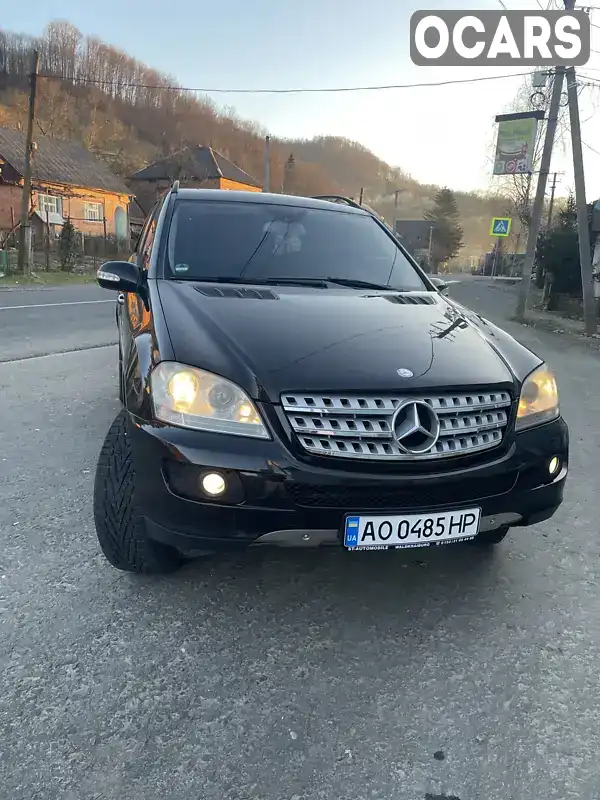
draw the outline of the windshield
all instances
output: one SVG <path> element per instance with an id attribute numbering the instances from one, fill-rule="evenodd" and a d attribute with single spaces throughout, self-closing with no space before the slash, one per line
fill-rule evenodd
<path id="1" fill-rule="evenodd" d="M 231 279 L 267 282 L 271 279 L 338 278 L 379 284 L 403 291 L 422 291 L 427 289 L 421 278 L 390 236 L 369 216 L 349 212 L 261 203 L 181 200 L 176 204 L 169 234 L 166 277 L 188 280 Z"/>

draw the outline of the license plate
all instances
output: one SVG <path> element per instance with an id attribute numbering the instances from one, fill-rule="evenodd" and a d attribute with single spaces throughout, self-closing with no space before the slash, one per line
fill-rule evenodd
<path id="1" fill-rule="evenodd" d="M 351 550 L 411 548 L 445 544 L 474 538 L 478 532 L 481 514 L 480 507 L 439 513 L 426 513 L 407 515 L 374 516 L 368 515 L 346 517 L 344 541 L 345 547 Z"/>

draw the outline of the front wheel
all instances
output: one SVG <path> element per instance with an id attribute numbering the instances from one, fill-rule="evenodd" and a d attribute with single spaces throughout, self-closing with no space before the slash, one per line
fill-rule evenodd
<path id="1" fill-rule="evenodd" d="M 130 443 L 127 430 L 127 412 L 123 410 L 117 415 L 106 436 L 99 458 L 95 477 L 93 510 L 96 532 L 102 552 L 111 565 L 123 571 L 148 574 L 171 573 L 182 565 L 182 556 L 174 549 L 148 538 L 145 528 L 145 521 L 135 503 L 135 477 Z"/>
<path id="2" fill-rule="evenodd" d="M 123 363 L 121 349 L 119 346 L 118 371 L 118 398 L 123 406 L 125 406 L 125 388 L 123 374 Z"/>
<path id="3" fill-rule="evenodd" d="M 505 539 L 510 529 L 507 525 L 493 530 L 480 532 L 475 538 L 471 540 L 472 544 L 477 546 L 490 547 L 500 543 Z"/>

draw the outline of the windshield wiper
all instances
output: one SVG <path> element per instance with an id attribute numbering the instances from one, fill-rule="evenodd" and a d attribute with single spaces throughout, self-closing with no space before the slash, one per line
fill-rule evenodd
<path id="1" fill-rule="evenodd" d="M 324 279 L 329 283 L 354 288 L 361 288 L 379 290 L 394 290 L 392 286 L 354 279 L 338 277 L 328 277 Z"/>
<path id="2" fill-rule="evenodd" d="M 350 288 L 395 291 L 400 291 L 389 285 L 380 284 L 356 279 L 332 277 L 321 278 L 315 277 L 269 277 L 265 278 L 224 276 L 204 276 L 200 278 L 175 278 L 175 280 L 187 280 L 195 282 L 240 284 L 245 285 L 279 285 L 302 286 L 317 288 L 327 288 L 331 285 L 337 285 Z"/>
<path id="3" fill-rule="evenodd" d="M 328 279 L 315 278 L 289 277 L 255 278 L 251 277 L 247 278 L 238 277 L 208 276 L 204 276 L 201 278 L 183 279 L 198 282 L 234 284 L 251 285 L 279 285 L 304 286 L 318 288 L 327 288 L 328 284 Z"/>

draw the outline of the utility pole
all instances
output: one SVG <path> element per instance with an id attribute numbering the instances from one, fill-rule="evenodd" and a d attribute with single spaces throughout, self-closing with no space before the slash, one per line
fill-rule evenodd
<path id="1" fill-rule="evenodd" d="M 265 151 L 264 174 L 264 192 L 270 192 L 270 137 L 268 134 L 265 139 Z"/>
<path id="2" fill-rule="evenodd" d="M 431 225 L 429 233 L 428 254 L 428 264 L 430 272 L 432 272 L 432 260 L 433 238 L 433 225 Z"/>
<path id="3" fill-rule="evenodd" d="M 497 265 L 499 252 L 499 242 L 497 239 L 494 246 L 494 253 L 492 265 L 491 275 L 493 278 L 496 274 Z"/>
<path id="4" fill-rule="evenodd" d="M 537 243 L 538 236 L 546 191 L 547 182 L 559 112 L 565 69 L 562 65 L 555 68 L 554 79 L 544 143 L 535 197 L 533 205 L 525 255 L 515 317 L 520 321 L 524 321 Z"/>
<path id="5" fill-rule="evenodd" d="M 593 336 L 597 331 L 597 324 L 594 293 L 594 278 L 592 265 L 589 226 L 586 197 L 581 134 L 576 76 L 574 67 L 568 67 L 566 72 L 574 172 L 576 201 L 580 264 L 583 300 L 583 312 L 586 336 Z"/>
<path id="6" fill-rule="evenodd" d="M 547 227 L 550 228 L 552 218 L 553 208 L 557 178 L 557 174 L 558 173 L 554 172 L 553 177 L 553 181 L 552 185 L 548 212 Z"/>
<path id="7" fill-rule="evenodd" d="M 31 193 L 31 184 L 33 132 L 35 113 L 35 107 L 39 58 L 39 52 L 35 49 L 32 54 L 32 66 L 30 76 L 30 89 L 28 115 L 28 123 L 26 137 L 25 160 L 21 207 L 18 254 L 18 271 L 28 275 L 30 269 L 31 235 L 29 216 Z"/>
<path id="8" fill-rule="evenodd" d="M 293 180 L 291 181 L 295 167 L 295 160 L 293 154 L 290 155 L 284 167 L 284 171 L 283 172 L 284 176 L 282 188 L 282 193 L 287 194 L 293 193 Z M 292 192 L 288 191 L 290 187 L 290 182 L 292 185 Z"/>
<path id="9" fill-rule="evenodd" d="M 393 226 L 393 230 L 395 233 L 396 229 L 397 217 L 398 201 L 399 195 L 401 190 L 397 189 L 394 192 L 394 203 Z"/>

